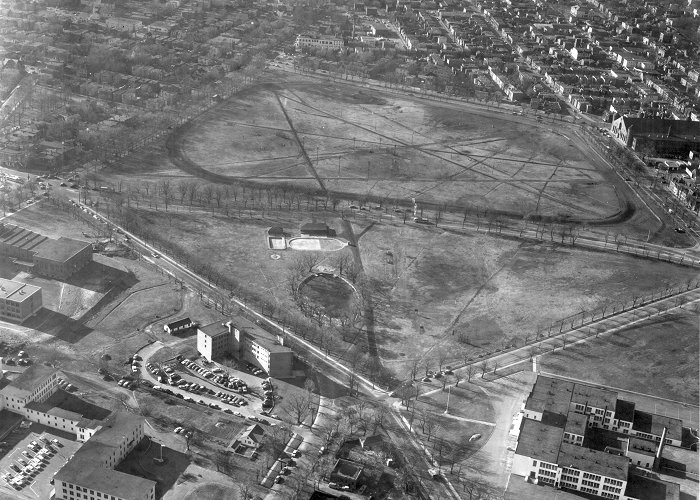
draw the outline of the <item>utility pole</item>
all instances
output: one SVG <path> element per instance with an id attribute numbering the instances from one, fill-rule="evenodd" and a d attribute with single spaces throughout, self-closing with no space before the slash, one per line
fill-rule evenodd
<path id="1" fill-rule="evenodd" d="M 448 386 L 448 395 L 447 399 L 446 408 L 444 413 L 447 414 L 448 414 L 449 409 L 449 405 L 450 395 L 451 386 Z"/>

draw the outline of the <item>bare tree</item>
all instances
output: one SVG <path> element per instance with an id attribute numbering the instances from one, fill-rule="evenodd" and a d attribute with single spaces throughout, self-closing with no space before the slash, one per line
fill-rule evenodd
<path id="1" fill-rule="evenodd" d="M 437 355 L 438 367 L 438 371 L 442 372 L 442 367 L 448 357 L 448 352 L 441 348 L 439 348 L 438 351 Z"/>
<path id="2" fill-rule="evenodd" d="M 161 193 L 163 197 L 165 209 L 167 212 L 168 208 L 168 204 L 170 199 L 172 195 L 172 187 L 169 179 L 162 179 L 160 182 L 160 187 Z"/>
<path id="3" fill-rule="evenodd" d="M 282 408 L 287 414 L 295 419 L 297 425 L 301 425 L 304 421 L 311 413 L 311 401 L 308 394 L 300 394 L 296 393 L 287 397 L 282 407 Z"/>

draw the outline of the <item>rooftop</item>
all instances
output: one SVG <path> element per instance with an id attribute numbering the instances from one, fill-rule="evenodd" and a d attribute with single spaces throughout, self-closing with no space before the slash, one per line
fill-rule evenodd
<path id="1" fill-rule="evenodd" d="M 575 384 L 572 396 L 572 402 L 577 403 L 584 404 L 590 407 L 605 409 L 612 411 L 616 408 L 617 397 L 617 393 L 611 390 L 598 388 L 582 384 Z"/>
<path id="2" fill-rule="evenodd" d="M 83 250 L 87 247 L 91 247 L 90 243 L 65 237 L 61 237 L 56 240 L 48 238 L 35 248 L 35 256 L 38 257 L 59 262 L 65 262 L 79 252 Z"/>
<path id="3" fill-rule="evenodd" d="M 174 321 L 167 324 L 168 327 L 172 329 L 191 324 L 192 322 L 189 317 L 184 318 L 180 319 Z"/>
<path id="4" fill-rule="evenodd" d="M 566 421 L 566 423 L 564 427 L 564 431 L 567 432 L 583 436 L 586 432 L 588 419 L 586 415 L 570 412 Z"/>
<path id="5" fill-rule="evenodd" d="M 627 480 L 629 461 L 627 457 L 619 456 L 562 442 L 558 459 L 558 465 L 562 467 L 573 467 L 585 471 L 603 476 L 609 477 L 623 481 Z"/>
<path id="6" fill-rule="evenodd" d="M 229 330 L 225 323 L 217 322 L 213 323 L 199 327 L 198 330 L 210 337 L 218 336 L 229 332 Z"/>
<path id="7" fill-rule="evenodd" d="M 616 403 L 615 414 L 615 418 L 619 420 L 623 420 L 628 422 L 632 422 L 634 418 L 634 412 L 635 404 L 627 401 L 618 399 Z"/>
<path id="8" fill-rule="evenodd" d="M 654 435 L 661 436 L 665 426 L 667 429 L 667 438 L 681 441 L 682 434 L 682 421 L 675 418 L 635 410 L 634 415 L 633 426 L 634 430 Z"/>
<path id="9" fill-rule="evenodd" d="M 524 408 L 534 411 L 543 412 L 545 409 L 554 414 L 565 415 L 568 413 L 574 387 L 574 383 L 558 379 L 539 375 Z"/>
<path id="10" fill-rule="evenodd" d="M 634 452 L 654 456 L 658 448 L 658 446 L 655 442 L 635 437 L 629 437 L 629 449 Z"/>
<path id="11" fill-rule="evenodd" d="M 363 469 L 362 465 L 341 458 L 337 460 L 332 473 L 338 475 L 356 480 L 358 479 Z"/>
<path id="12" fill-rule="evenodd" d="M 8 299 L 14 302 L 22 302 L 36 293 L 41 292 L 41 288 L 36 286 L 31 285 L 16 281 L 0 278 L 0 299 Z"/>
<path id="13" fill-rule="evenodd" d="M 256 343 L 267 350 L 272 353 L 277 352 L 284 352 L 291 351 L 289 347 L 280 345 L 277 341 L 276 336 L 268 332 L 255 323 L 242 316 L 234 316 L 230 321 L 233 327 L 248 334 L 253 337 Z"/>
<path id="14" fill-rule="evenodd" d="M 628 479 L 627 486 L 624 495 L 641 500 L 680 500 L 680 484 L 673 483 L 657 479 L 635 475 L 631 475 Z"/>
<path id="15" fill-rule="evenodd" d="M 559 448 L 563 438 L 563 428 L 544 424 L 541 422 L 525 418 L 522 421 L 516 454 L 551 463 L 556 465 L 559 453 Z"/>
<path id="16" fill-rule="evenodd" d="M 27 368 L 24 372 L 17 377 L 8 385 L 2 389 L 2 394 L 13 396 L 17 398 L 25 398 L 32 392 L 45 380 L 56 372 L 55 368 L 49 367 L 39 364 L 33 364 Z"/>
<path id="17" fill-rule="evenodd" d="M 101 429 L 93 435 L 55 475 L 56 479 L 62 481 L 97 490 L 107 494 L 122 498 L 139 498 L 144 496 L 145 492 L 154 489 L 156 482 L 95 465 L 102 462 L 104 458 L 108 453 L 105 449 L 118 447 L 126 434 L 130 434 L 135 426 L 143 424 L 143 418 L 138 416 L 123 412 L 116 412 L 107 419 Z"/>

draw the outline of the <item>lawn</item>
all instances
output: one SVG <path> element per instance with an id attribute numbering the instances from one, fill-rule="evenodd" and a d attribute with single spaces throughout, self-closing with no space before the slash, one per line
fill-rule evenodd
<path id="1" fill-rule="evenodd" d="M 548 243 L 533 243 L 494 237 L 482 233 L 454 234 L 434 229 L 418 230 L 410 226 L 375 225 L 368 227 L 356 226 L 355 233 L 364 233 L 358 243 L 365 272 L 374 278 L 376 289 L 375 329 L 382 359 L 400 373 L 406 369 L 406 360 L 428 356 L 435 360 L 443 353 L 447 353 L 447 362 L 459 360 L 462 350 L 476 354 L 514 342 L 522 343 L 525 337 L 559 319 L 611 303 L 627 299 L 634 293 L 643 293 L 662 288 L 668 283 L 684 283 L 698 273 L 665 263 L 636 259 L 621 254 L 592 252 Z M 387 251 L 392 253 L 391 263 L 387 263 Z"/>
<path id="2" fill-rule="evenodd" d="M 363 196 L 368 194 L 381 198 L 409 199 L 415 197 L 424 202 L 477 206 L 514 212 L 533 212 L 549 215 L 594 219 L 611 216 L 620 209 L 619 201 L 605 171 L 597 169 L 574 141 L 570 141 L 542 125 L 477 110 L 456 110 L 452 107 L 411 98 L 365 91 L 339 83 L 298 82 L 292 77 L 284 89 L 274 85 L 262 85 L 232 98 L 191 127 L 182 140 L 182 156 L 205 170 L 220 176 L 268 183 L 291 182 L 301 186 L 325 186 L 333 191 Z M 295 130 L 311 163 L 306 162 L 291 130 Z M 315 173 L 322 181 L 314 181 Z"/>
<path id="3" fill-rule="evenodd" d="M 594 383 L 608 385 L 698 405 L 700 401 L 698 390 L 699 380 L 697 359 L 699 348 L 697 311 L 683 310 L 659 317 L 611 335 L 593 339 L 585 344 L 576 345 L 552 355 L 546 354 L 541 357 L 541 370 L 588 381 Z"/>

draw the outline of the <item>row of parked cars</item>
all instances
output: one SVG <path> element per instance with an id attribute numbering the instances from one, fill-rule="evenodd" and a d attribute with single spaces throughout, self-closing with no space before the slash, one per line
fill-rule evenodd
<path id="1" fill-rule="evenodd" d="M 63 379 L 64 378 L 59 377 L 57 380 L 59 388 L 69 392 L 73 392 L 77 390 L 77 387 Z"/>
<path id="2" fill-rule="evenodd" d="M 12 472 L 5 473 L 1 477 L 4 481 L 16 490 L 20 490 L 33 482 L 33 477 L 46 467 L 49 461 L 57 452 L 56 447 L 61 446 L 57 439 L 50 440 L 45 437 L 40 438 L 41 444 L 35 440 L 26 446 L 30 449 L 22 451 L 23 456 L 9 466 Z"/>
<path id="3" fill-rule="evenodd" d="M 225 372 L 220 368 L 215 368 L 211 370 L 206 369 L 190 359 L 184 357 L 178 361 L 192 371 L 197 373 L 217 384 L 238 392 L 242 394 L 249 392 L 248 386 L 244 381 Z"/>

